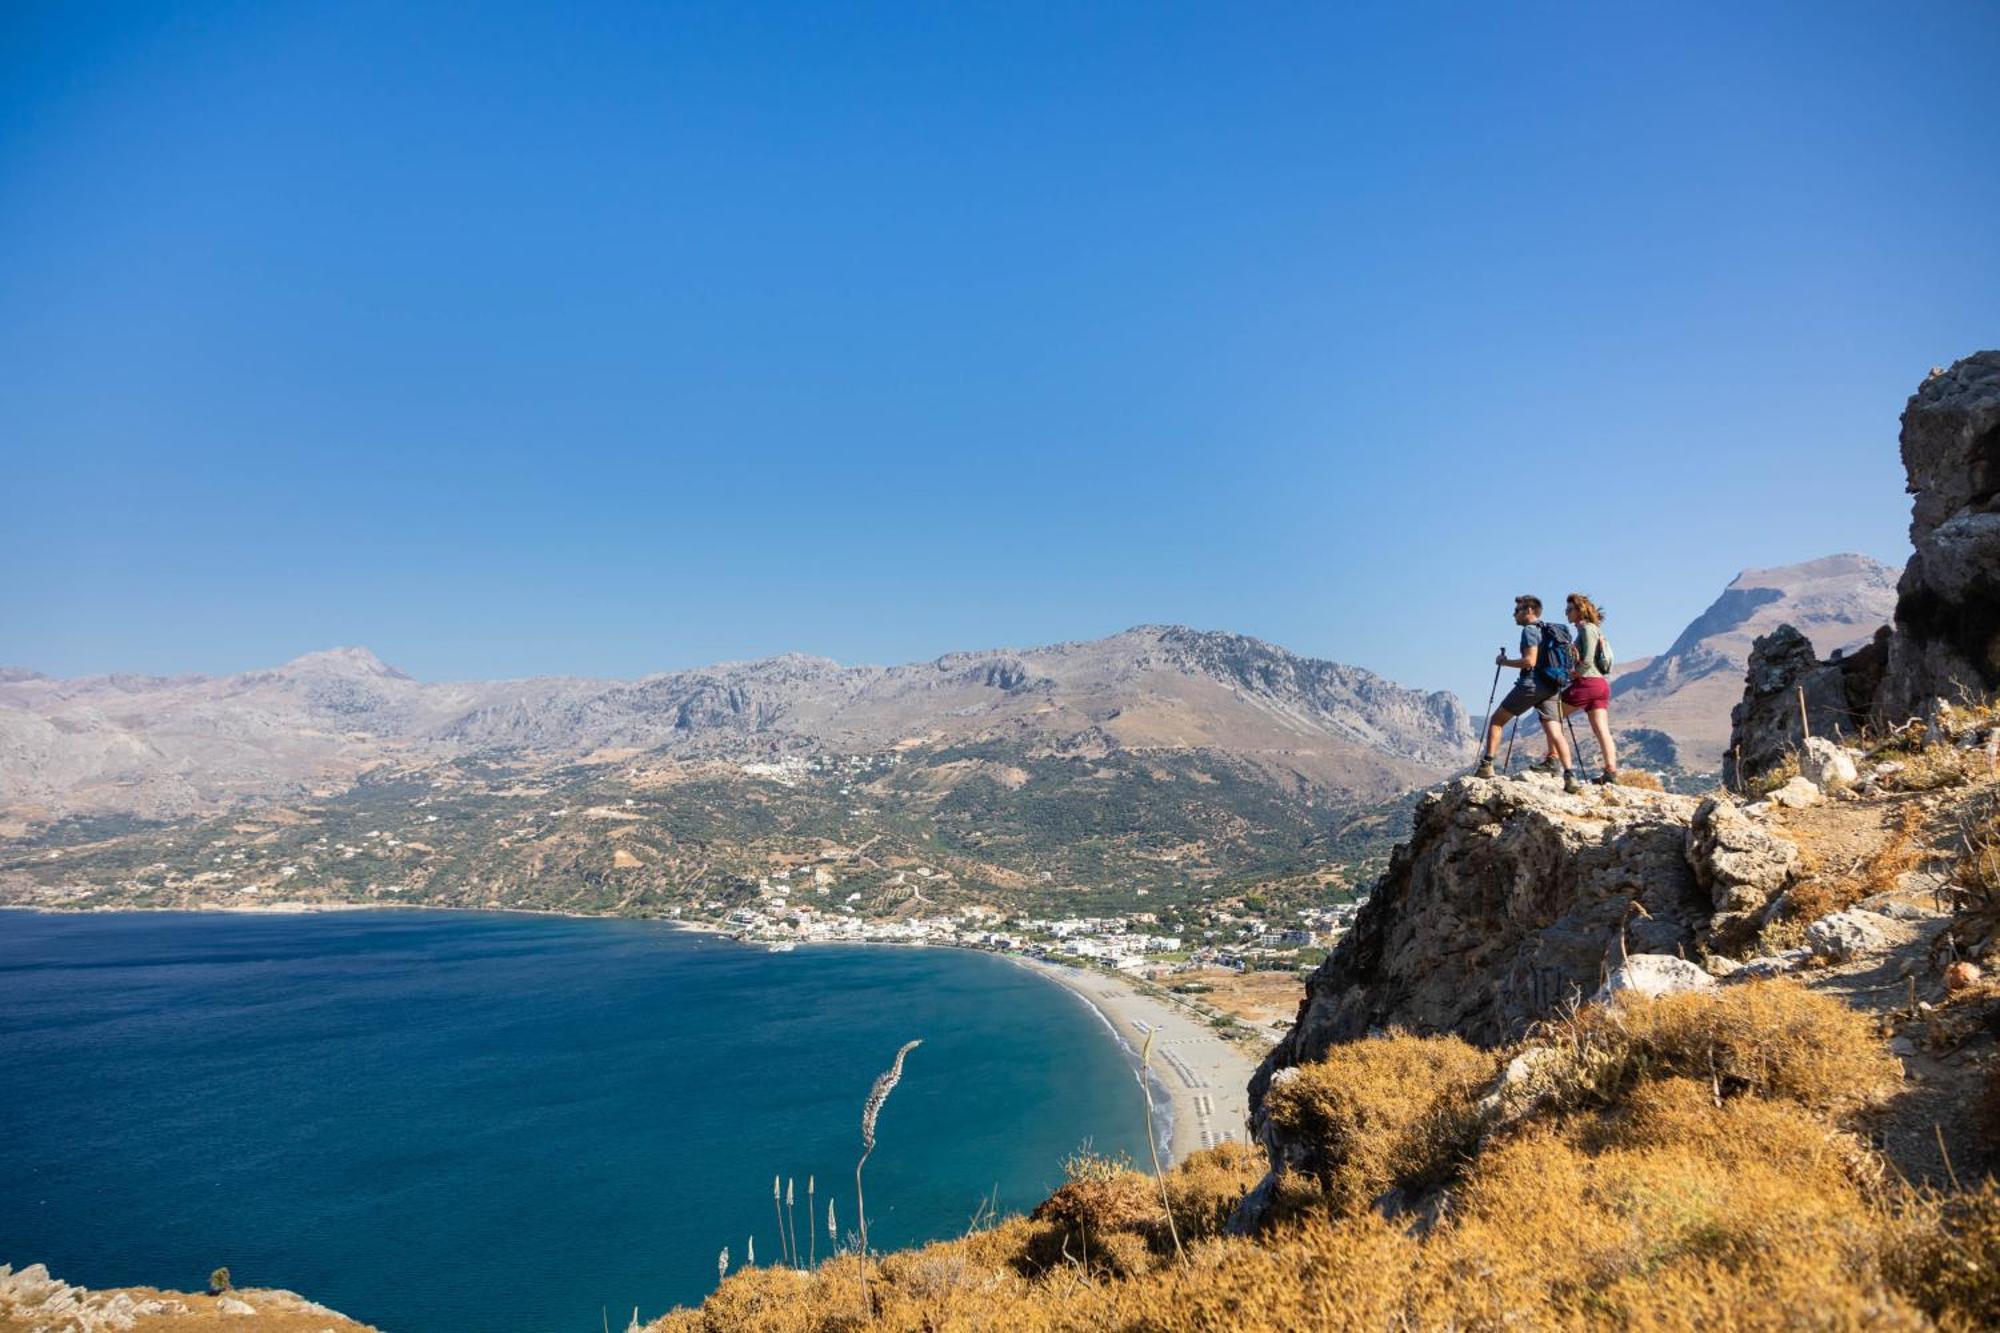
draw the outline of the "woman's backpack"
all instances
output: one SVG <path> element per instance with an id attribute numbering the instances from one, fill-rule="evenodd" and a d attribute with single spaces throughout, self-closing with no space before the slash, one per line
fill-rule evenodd
<path id="1" fill-rule="evenodd" d="M 1614 662 L 1612 651 L 1600 627 L 1596 633 L 1593 656 L 1595 669 L 1602 675 L 1610 676 Z"/>

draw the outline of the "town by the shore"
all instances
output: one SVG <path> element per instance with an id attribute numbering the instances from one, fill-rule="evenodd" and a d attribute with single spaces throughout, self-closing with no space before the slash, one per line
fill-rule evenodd
<path id="1" fill-rule="evenodd" d="M 1115 974 L 1019 955 L 1008 955 L 1013 961 L 1043 974 L 1090 1003 L 1128 1049 L 1135 1064 L 1149 1034 L 1156 1033 L 1151 1060 L 1155 1088 L 1164 1090 L 1171 1113 L 1171 1128 L 1163 1150 L 1176 1163 L 1195 1151 L 1227 1141 L 1247 1142 L 1248 1083 L 1259 1061 L 1241 1045 L 1223 1038 L 1205 1018 L 1172 1002 L 1143 992 Z"/>

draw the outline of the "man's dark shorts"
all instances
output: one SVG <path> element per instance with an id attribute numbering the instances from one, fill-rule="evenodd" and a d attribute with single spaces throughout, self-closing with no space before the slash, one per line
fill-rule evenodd
<path id="1" fill-rule="evenodd" d="M 1511 717 L 1524 715 L 1531 711 L 1537 712 L 1544 720 L 1554 723 L 1559 720 L 1558 699 L 1560 691 L 1537 682 L 1530 684 L 1517 684 L 1498 705 L 1498 711 Z"/>

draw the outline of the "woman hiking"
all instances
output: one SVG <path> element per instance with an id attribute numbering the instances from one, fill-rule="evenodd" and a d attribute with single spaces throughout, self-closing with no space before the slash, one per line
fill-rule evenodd
<path id="1" fill-rule="evenodd" d="M 1603 757 L 1603 771 L 1596 781 L 1601 784 L 1616 784 L 1618 774 L 1614 744 L 1608 721 L 1608 708 L 1611 693 L 1608 673 L 1614 662 L 1602 629 L 1603 612 L 1584 593 L 1571 592 L 1566 599 L 1565 617 L 1576 629 L 1577 676 L 1560 696 L 1562 715 L 1566 718 L 1577 711 L 1585 711 Z"/>

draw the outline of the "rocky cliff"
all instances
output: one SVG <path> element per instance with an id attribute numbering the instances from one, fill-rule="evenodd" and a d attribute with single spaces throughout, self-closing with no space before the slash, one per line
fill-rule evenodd
<path id="1" fill-rule="evenodd" d="M 1759 776 L 1797 752 L 1806 735 L 1839 737 L 1892 728 L 1934 712 L 1938 701 L 1955 705 L 1985 702 L 2000 688 L 2000 351 L 1983 351 L 1930 375 L 1910 399 L 1902 415 L 1901 452 L 1913 501 L 1910 531 L 1914 551 L 1897 585 L 1893 626 L 1859 650 L 1818 657 L 1810 634 L 1787 622 L 1756 639 L 1732 722 L 1724 777 L 1733 784 Z"/>
<path id="2" fill-rule="evenodd" d="M 1632 952 L 1671 953 L 1690 951 L 1710 909 L 1686 859 L 1688 832 L 1697 804 L 1693 798 L 1612 786 L 1573 797 L 1539 781 L 1461 778 L 1430 793 L 1416 811 L 1410 840 L 1399 847 L 1351 931 L 1310 979 L 1298 1020 L 1265 1068 L 1319 1059 L 1330 1046 L 1394 1026 L 1418 1032 L 1452 1032 L 1487 1045 L 1515 1037 L 1566 998 L 1593 993 L 1616 962 L 1621 934 Z"/>
<path id="3" fill-rule="evenodd" d="M 1902 418 L 1901 452 L 1913 501 L 1910 534 L 1914 552 L 1899 583 L 1895 625 L 1885 677 L 1874 708 L 1884 722 L 1912 715 L 1933 697 L 1956 703 L 2000 690 L 2000 351 L 1983 351 L 1929 377 L 1909 401 Z"/>

